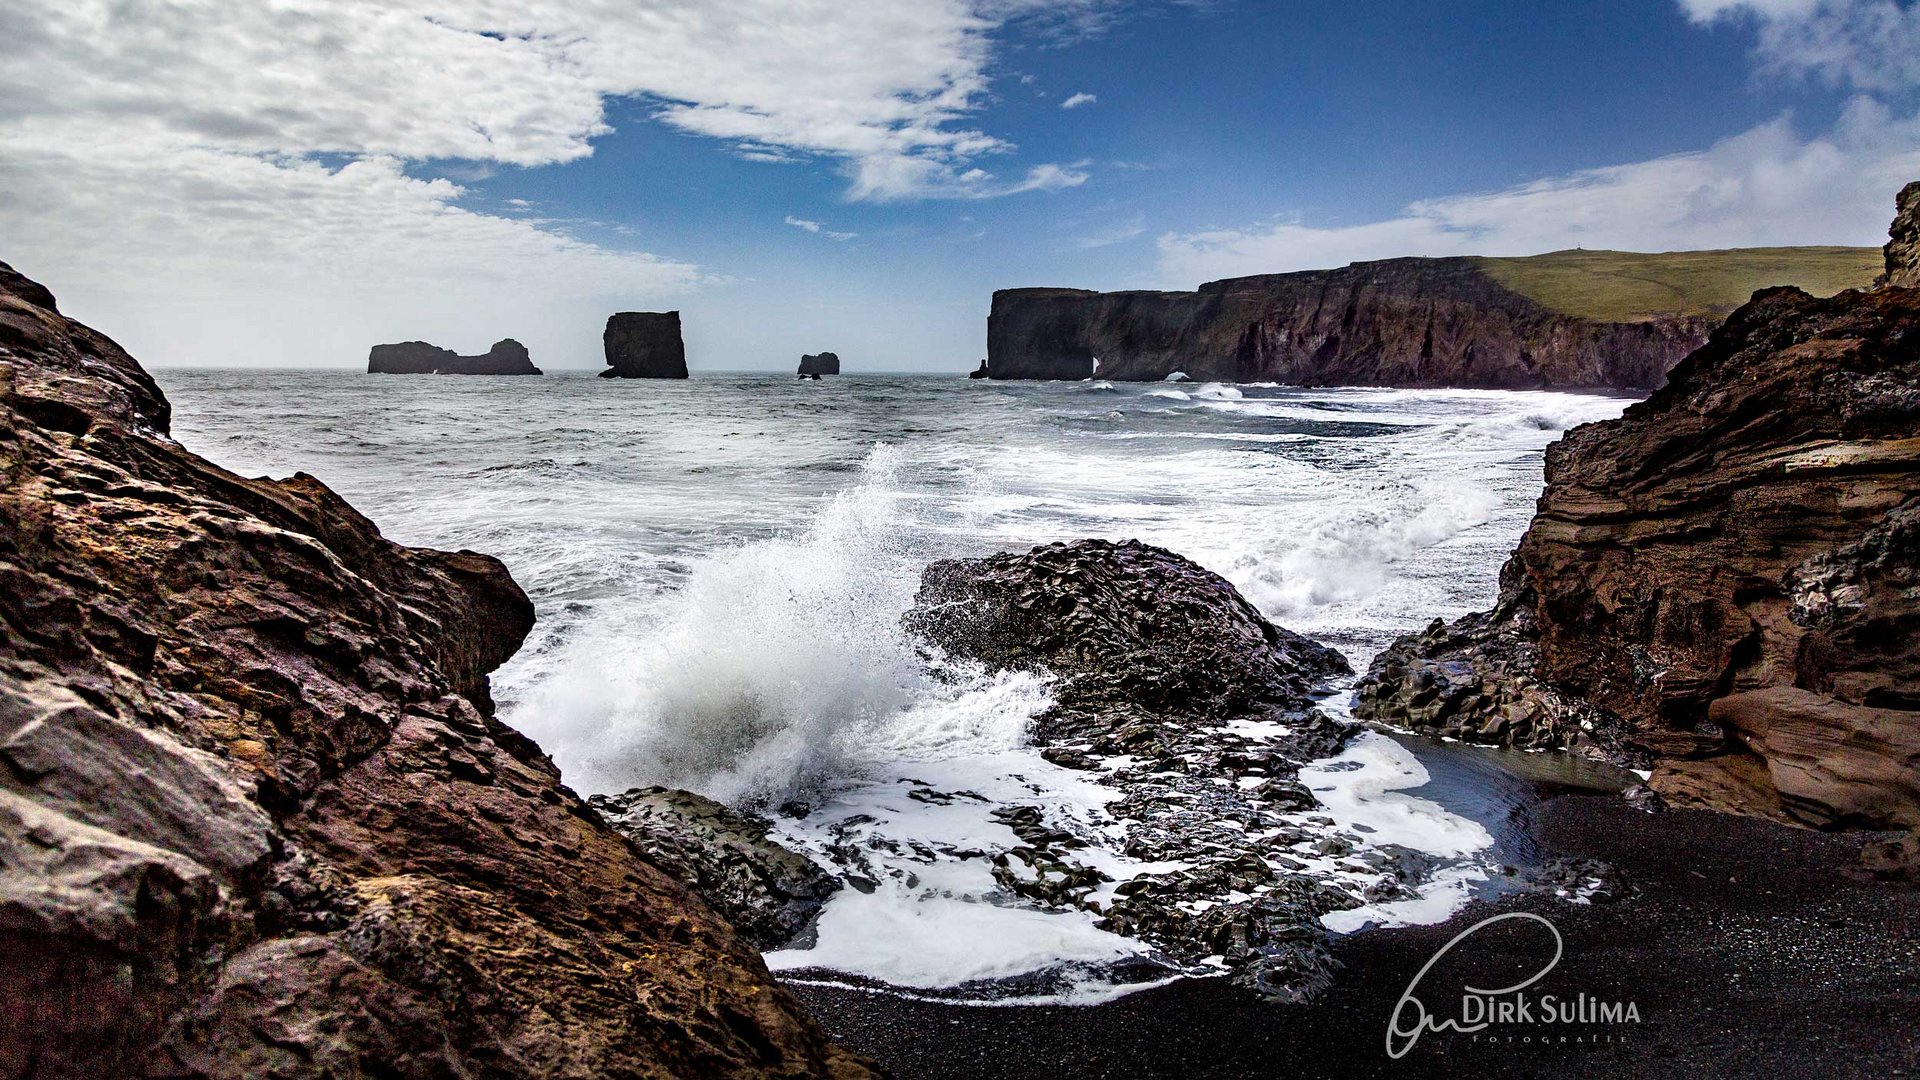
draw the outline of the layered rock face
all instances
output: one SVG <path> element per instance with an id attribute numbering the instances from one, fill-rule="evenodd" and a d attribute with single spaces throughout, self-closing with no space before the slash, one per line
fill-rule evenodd
<path id="1" fill-rule="evenodd" d="M 1653 763 L 1652 786 L 1672 799 L 1826 826 L 1920 825 L 1920 289 L 1890 288 L 1817 299 L 1792 288 L 1762 291 L 1671 373 L 1667 386 L 1617 420 L 1577 428 L 1547 451 L 1545 495 L 1507 570 L 1497 610 L 1398 643 L 1378 660 L 1360 691 L 1360 716 L 1488 741 L 1577 746 Z"/>
<path id="2" fill-rule="evenodd" d="M 663 312 L 620 312 L 609 317 L 603 335 L 604 350 L 609 369 L 600 373 L 601 378 L 634 378 L 683 379 L 688 377 L 679 311 Z"/>
<path id="3" fill-rule="evenodd" d="M 1088 771 L 1123 794 L 1107 808 L 1123 825 L 1128 856 L 1185 868 L 1124 881 L 1101 913 L 1103 928 L 1147 940 L 1186 963 L 1219 955 L 1237 983 L 1275 1000 L 1306 1000 L 1329 984 L 1332 973 L 1318 919 L 1325 913 L 1392 896 L 1419 872 L 1376 852 L 1375 863 L 1353 866 L 1353 892 L 1306 873 L 1295 853 L 1350 855 L 1348 842 L 1311 833 L 1300 816 L 1319 804 L 1296 778 L 1301 764 L 1336 752 L 1349 730 L 1312 707 L 1311 692 L 1348 668 L 1339 653 L 1268 623 L 1222 578 L 1171 552 L 1139 544 L 1085 540 L 983 559 L 938 562 L 928 568 L 907 627 L 946 655 L 996 670 L 1027 670 L 1053 676 L 1053 706 L 1037 718 L 1031 739 L 1054 764 Z M 1107 875 L 1077 858 L 1075 837 L 1048 825 L 1039 806 L 1012 806 L 995 814 L 1023 843 L 995 857 L 994 877 L 1009 891 L 1050 906 L 1079 909 Z"/>
<path id="4" fill-rule="evenodd" d="M 535 375 L 543 373 L 532 363 L 526 347 L 512 338 L 497 341 L 487 353 L 477 356 L 461 356 L 449 350 L 418 341 L 374 346 L 370 351 L 368 373 L 405 374 Z"/>
<path id="5" fill-rule="evenodd" d="M 840 375 L 840 358 L 834 352 L 824 352 L 820 354 L 805 354 L 801 359 L 798 371 L 798 375 L 816 377 L 826 375 Z"/>
<path id="6" fill-rule="evenodd" d="M 988 329 L 987 377 L 1002 379 L 1103 379 L 1156 382 L 1178 371 L 1202 380 L 1323 385 L 1514 388 L 1647 388 L 1659 385 L 1670 367 L 1704 340 L 1715 319 L 1691 316 L 1634 322 L 1602 322 L 1560 314 L 1498 283 L 1467 258 L 1408 258 L 1350 265 L 1340 269 L 1231 279 L 1204 284 L 1197 292 L 1096 292 L 1054 288 L 1002 290 L 994 294 Z"/>
<path id="7" fill-rule="evenodd" d="M 1886 268 L 1876 285 L 1920 289 L 1920 180 L 1906 186 L 1897 196 L 1897 213 L 1890 230 L 1890 239 L 1884 250 Z"/>
<path id="8" fill-rule="evenodd" d="M 109 339 L 60 315 L 48 291 L 0 265 L 0 860 L 0 1074 L 54 1077 L 863 1075 L 865 1067 L 832 1047 L 770 980 L 756 953 L 681 885 L 656 869 L 567 788 L 538 747 L 494 718 L 487 673 L 514 652 L 532 624 L 532 607 L 498 561 L 484 555 L 401 548 L 314 478 L 242 479 L 167 439 L 168 405 L 147 374 Z"/>

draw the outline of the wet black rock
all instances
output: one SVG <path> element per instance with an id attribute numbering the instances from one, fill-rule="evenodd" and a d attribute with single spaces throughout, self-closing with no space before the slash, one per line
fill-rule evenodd
<path id="1" fill-rule="evenodd" d="M 992 855 L 995 879 L 1006 892 L 1058 909 L 1092 909 L 1104 929 L 1145 940 L 1182 965 L 1223 964 L 1237 983 L 1268 999 L 1300 1002 L 1326 988 L 1334 973 L 1319 916 L 1362 904 L 1383 874 L 1376 865 L 1308 868 L 1333 825 L 1297 776 L 1301 765 L 1337 752 L 1353 729 L 1313 707 L 1314 691 L 1349 668 L 1340 653 L 1269 623 L 1224 579 L 1171 552 L 1133 542 L 1085 540 L 983 559 L 940 562 L 927 569 L 908 627 L 949 659 L 1051 675 L 1054 705 L 1037 718 L 1032 738 L 1044 758 L 1121 792 L 1105 809 L 1124 831 L 1124 856 L 1178 867 L 1117 882 L 1082 859 L 1084 842 L 1038 807 L 1015 805 L 995 814 L 1020 843 Z"/>
<path id="2" fill-rule="evenodd" d="M 632 789 L 622 794 L 590 796 L 589 803 L 617 830 L 635 842 L 650 862 L 682 881 L 731 923 L 744 938 L 763 950 L 784 946 L 808 929 L 823 904 L 842 884 L 811 861 L 769 839 L 770 822 L 684 790 L 651 787 Z"/>

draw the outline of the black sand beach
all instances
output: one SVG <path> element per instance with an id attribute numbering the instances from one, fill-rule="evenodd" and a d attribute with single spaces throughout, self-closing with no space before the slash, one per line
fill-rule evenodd
<path id="1" fill-rule="evenodd" d="M 1261 1004 L 1223 981 L 1186 981 L 1096 1007 L 967 1008 L 835 989 L 794 988 L 836 1040 L 875 1057 L 901 1078 L 1254 1077 L 1540 1076 L 1625 1077 L 1670 1076 L 1877 1077 L 1920 1074 L 1920 889 L 1853 876 L 1863 836 L 1824 834 L 1695 810 L 1646 814 L 1608 796 L 1567 795 L 1533 807 L 1525 824 L 1545 855 L 1602 860 L 1612 866 L 1620 900 L 1579 905 L 1531 892 L 1473 904 L 1442 925 L 1358 933 L 1335 948 L 1347 973 L 1320 1003 L 1293 1007 Z M 1635 1004 L 1640 1023 L 1502 1024 L 1476 1035 L 1428 1032 L 1398 1061 L 1387 1057 L 1388 1017 L 1420 967 L 1456 934 L 1495 913 L 1538 912 L 1564 937 L 1564 957 L 1528 994 Z M 1552 942 L 1537 924 L 1512 919 L 1467 938 L 1422 981 L 1419 996 L 1438 1018 L 1459 1015 L 1461 982 L 1502 987 L 1539 970 L 1551 955 Z"/>

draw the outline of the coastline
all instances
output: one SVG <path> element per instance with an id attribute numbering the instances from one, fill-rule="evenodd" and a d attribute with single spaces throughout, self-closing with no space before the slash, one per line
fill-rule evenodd
<path id="1" fill-rule="evenodd" d="M 1673 810 L 1649 814 L 1606 796 L 1562 795 L 1533 807 L 1523 825 L 1544 855 L 1604 860 L 1627 895 L 1615 903 L 1576 904 L 1529 892 L 1475 901 L 1442 924 L 1359 932 L 1337 940 L 1331 952 L 1346 968 L 1323 998 L 1306 1006 L 1266 1006 L 1220 979 L 1179 982 L 1097 1006 L 976 1007 L 801 985 L 788 988 L 839 1044 L 876 1059 L 898 1078 L 1252 1077 L 1256 1076 L 1397 1077 L 1466 1073 L 1479 1077 L 1527 1077 L 1573 1069 L 1588 1077 L 1739 1075 L 1900 1076 L 1920 1071 L 1920 1037 L 1908 1021 L 1920 1011 L 1920 890 L 1909 884 L 1860 879 L 1853 871 L 1867 834 L 1822 833 L 1707 811 Z M 1546 916 L 1565 938 L 1565 955 L 1541 985 L 1563 995 L 1635 1002 L 1642 1023 L 1564 1028 L 1602 1037 L 1584 1044 L 1494 1044 L 1451 1033 L 1425 1035 L 1401 1061 L 1386 1057 L 1387 1018 L 1421 966 L 1456 934 L 1493 914 L 1517 910 Z M 1538 939 L 1490 935 L 1480 956 L 1488 965 L 1538 965 Z"/>

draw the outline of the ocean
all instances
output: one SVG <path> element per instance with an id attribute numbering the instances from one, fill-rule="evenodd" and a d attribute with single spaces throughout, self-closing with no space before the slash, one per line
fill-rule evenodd
<path id="1" fill-rule="evenodd" d="M 329 371 L 156 370 L 175 409 L 175 438 L 242 475 L 315 474 L 403 544 L 479 550 L 500 557 L 537 604 L 538 622 L 524 649 L 493 676 L 502 718 L 539 741 L 583 794 L 667 783 L 773 815 L 781 838 L 842 874 L 853 846 L 873 887 L 838 893 L 809 939 L 767 956 L 789 978 L 980 1002 L 1093 1001 L 1205 970 L 1168 964 L 1142 943 L 1100 930 L 1090 912 L 1042 910 L 1000 890 L 982 860 L 944 854 L 1009 847 L 1016 838 L 991 812 L 1019 801 L 1084 839 L 1086 861 L 1116 880 L 1166 869 L 1129 860 L 1105 807 L 1117 794 L 1087 774 L 1053 767 L 1024 745 L 1028 720 L 1049 703 L 1044 679 L 933 671 L 899 626 L 927 562 L 1083 537 L 1139 540 L 1181 553 L 1229 579 L 1274 622 L 1339 647 L 1358 669 L 1396 636 L 1485 606 L 1541 490 L 1542 450 L 1569 426 L 1619 415 L 1628 398 L 1543 392 L 1347 389 L 1212 384 L 995 383 L 945 376 L 848 375 L 815 382 L 768 374 L 701 374 L 682 382 L 600 380 L 584 372 L 531 377 L 400 377 Z M 1370 732 L 1301 776 L 1319 795 L 1325 827 L 1364 842 L 1427 852 L 1436 867 L 1418 896 L 1327 915 L 1330 930 L 1441 920 L 1488 882 L 1503 851 L 1498 772 L 1417 743 Z M 912 786 L 974 795 L 942 804 L 902 797 Z"/>

